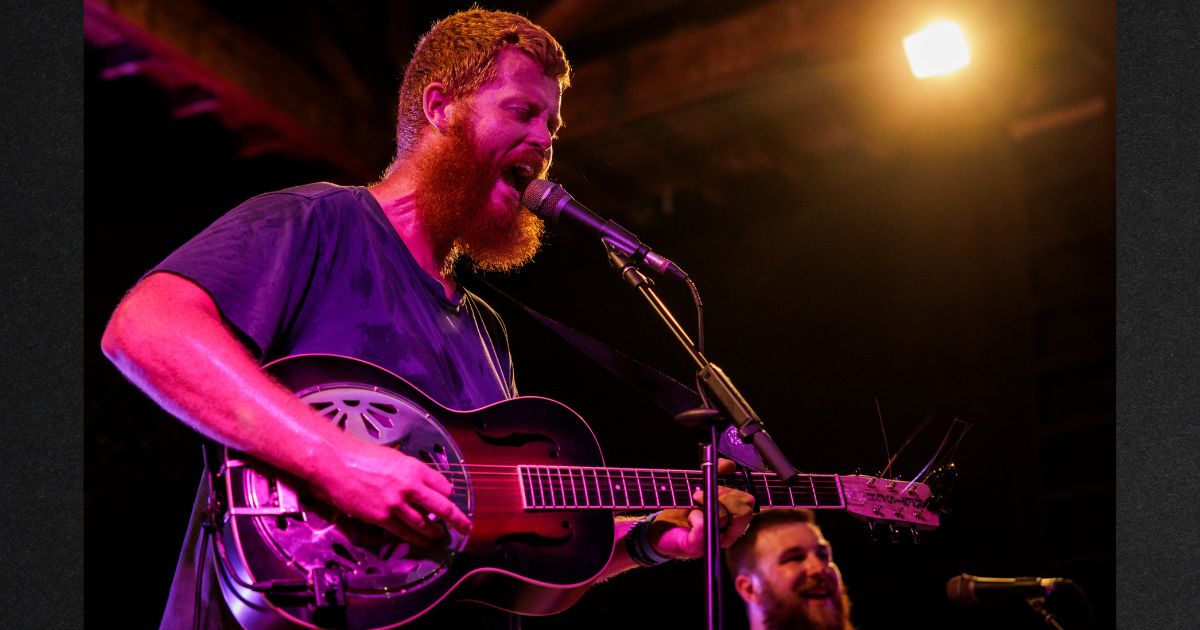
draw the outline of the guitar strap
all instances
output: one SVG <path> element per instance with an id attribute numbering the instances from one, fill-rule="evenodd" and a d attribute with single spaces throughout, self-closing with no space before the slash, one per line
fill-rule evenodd
<path id="1" fill-rule="evenodd" d="M 664 373 L 629 356 L 585 334 L 534 310 L 481 278 L 475 275 L 472 290 L 476 290 L 481 286 L 487 289 L 486 293 L 493 294 L 514 305 L 522 312 L 561 338 L 593 362 L 602 367 L 634 390 L 646 396 L 660 409 L 673 417 L 707 406 L 700 394 Z M 743 443 L 738 436 L 736 425 L 730 424 L 721 435 L 718 452 L 741 465 L 752 470 L 762 471 L 766 468 L 759 455 L 750 444 Z"/>

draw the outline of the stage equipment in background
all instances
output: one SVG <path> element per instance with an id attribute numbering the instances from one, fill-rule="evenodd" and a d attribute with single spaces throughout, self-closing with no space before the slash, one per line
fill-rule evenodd
<path id="1" fill-rule="evenodd" d="M 1002 578 L 973 576 L 966 573 L 949 578 L 946 585 L 947 599 L 965 606 L 976 604 L 980 602 L 1023 601 L 1048 627 L 1063 630 L 1062 626 L 1051 609 L 1048 599 L 1053 595 L 1067 589 L 1079 595 L 1091 618 L 1091 607 L 1082 588 L 1072 580 L 1064 578 L 1012 577 Z"/>

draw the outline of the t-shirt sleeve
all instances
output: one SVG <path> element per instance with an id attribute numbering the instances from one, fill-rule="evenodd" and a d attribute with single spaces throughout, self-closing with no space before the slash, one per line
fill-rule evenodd
<path id="1" fill-rule="evenodd" d="M 227 321 L 258 347 L 253 349 L 261 360 L 285 333 L 300 306 L 314 275 L 320 246 L 320 225 L 313 201 L 304 196 L 286 193 L 268 193 L 251 199 L 236 207 L 171 254 L 150 272 L 171 272 L 193 281 L 208 292 Z"/>

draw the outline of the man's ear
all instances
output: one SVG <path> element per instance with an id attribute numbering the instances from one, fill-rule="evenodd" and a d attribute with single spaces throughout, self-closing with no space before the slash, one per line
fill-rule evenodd
<path id="1" fill-rule="evenodd" d="M 761 586 L 755 575 L 744 573 L 738 573 L 734 579 L 734 587 L 740 597 L 748 604 L 753 604 L 757 605 L 759 602 L 759 593 Z"/>
<path id="2" fill-rule="evenodd" d="M 430 125 L 440 132 L 448 128 L 451 112 L 451 100 L 445 91 L 444 85 L 439 82 L 433 82 L 424 87 L 422 98 L 423 113 Z"/>

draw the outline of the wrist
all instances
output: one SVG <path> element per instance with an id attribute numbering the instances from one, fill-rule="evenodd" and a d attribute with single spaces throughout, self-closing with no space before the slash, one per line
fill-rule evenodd
<path id="1" fill-rule="evenodd" d="M 649 537 L 650 525 L 659 513 L 655 512 L 638 521 L 626 534 L 625 541 L 627 553 L 634 562 L 641 566 L 654 566 L 665 563 L 673 558 L 662 554 L 654 549 Z"/>

